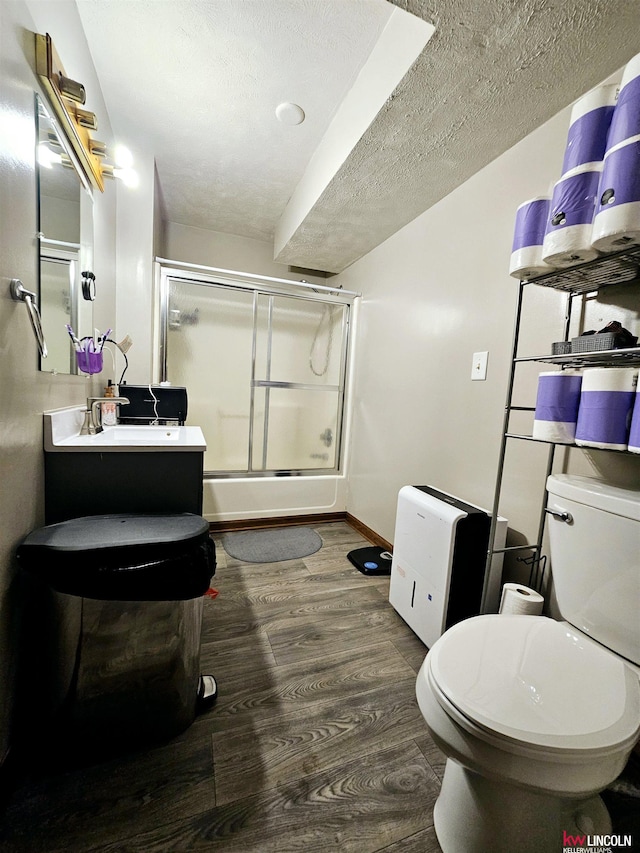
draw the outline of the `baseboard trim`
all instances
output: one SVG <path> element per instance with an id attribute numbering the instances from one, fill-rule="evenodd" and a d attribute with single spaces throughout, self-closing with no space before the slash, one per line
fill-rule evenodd
<path id="1" fill-rule="evenodd" d="M 209 528 L 212 533 L 231 533 L 242 530 L 262 530 L 278 527 L 293 527 L 305 524 L 329 524 L 335 521 L 345 521 L 373 545 L 377 545 L 391 552 L 393 545 L 349 512 L 321 512 L 304 515 L 286 515 L 262 518 L 239 518 L 232 521 L 209 521 Z"/>
<path id="2" fill-rule="evenodd" d="M 230 520 L 209 523 L 210 533 L 219 533 L 259 529 L 286 527 L 312 524 L 329 523 L 348 520 L 346 512 L 334 512 L 332 513 L 325 513 L 263 518 Z"/>
<path id="3" fill-rule="evenodd" d="M 268 517 L 253 519 L 243 519 L 214 522 L 209 522 L 210 533 L 220 533 L 306 525 L 323 523 L 346 522 L 365 538 L 373 544 L 391 552 L 392 544 L 378 534 L 353 515 L 347 512 L 333 512 L 329 513 L 311 514 L 277 517 Z"/>
<path id="4" fill-rule="evenodd" d="M 381 547 L 390 552 L 392 552 L 392 544 L 378 534 L 354 516 L 347 512 L 345 520 L 358 532 L 370 541 L 375 545 Z"/>

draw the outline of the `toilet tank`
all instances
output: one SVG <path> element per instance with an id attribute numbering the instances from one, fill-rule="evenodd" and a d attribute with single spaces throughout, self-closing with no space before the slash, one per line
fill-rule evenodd
<path id="1" fill-rule="evenodd" d="M 553 581 L 561 616 L 578 629 L 636 665 L 640 665 L 640 620 L 637 613 L 640 600 L 640 492 L 613 486 L 596 479 L 574 475 L 552 475 L 547 480 L 548 499 L 547 508 L 558 514 L 569 513 L 567 520 L 549 513 L 548 523 Z"/>

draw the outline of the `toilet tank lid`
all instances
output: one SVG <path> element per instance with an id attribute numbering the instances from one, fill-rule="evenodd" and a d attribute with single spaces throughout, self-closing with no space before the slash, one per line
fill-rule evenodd
<path id="1" fill-rule="evenodd" d="M 640 521 L 640 491 L 616 486 L 594 478 L 570 474 L 558 474 L 549 476 L 547 482 L 547 490 L 552 495 L 579 503 L 636 521 Z"/>

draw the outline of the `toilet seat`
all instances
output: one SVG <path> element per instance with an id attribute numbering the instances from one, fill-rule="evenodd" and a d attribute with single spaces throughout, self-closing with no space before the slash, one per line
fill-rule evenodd
<path id="1" fill-rule="evenodd" d="M 502 741 L 505 748 L 518 752 L 575 753 L 593 758 L 600 753 L 616 752 L 634 743 L 640 731 L 640 686 L 636 674 L 618 658 L 564 623 L 538 616 L 483 615 L 465 620 L 450 628 L 434 645 L 428 655 L 428 678 L 438 703 L 464 727 L 491 742 Z"/>

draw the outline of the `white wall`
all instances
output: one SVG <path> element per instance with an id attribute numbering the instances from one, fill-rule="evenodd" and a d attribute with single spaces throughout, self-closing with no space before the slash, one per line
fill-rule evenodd
<path id="1" fill-rule="evenodd" d="M 290 271 L 287 265 L 275 262 L 273 258 L 273 244 L 236 235 L 183 225 L 168 220 L 164 225 L 160 254 L 165 258 L 182 262 L 298 281 L 304 278 L 307 282 L 327 285 L 328 281 L 324 277 Z"/>
<path id="2" fill-rule="evenodd" d="M 349 512 L 386 538 L 393 541 L 397 493 L 402 484 L 429 484 L 487 508 L 492 505 L 506 391 L 518 283 L 507 275 L 515 211 L 522 201 L 545 192 L 559 176 L 570 112 L 566 109 L 340 275 L 336 281 L 348 289 L 362 291 L 353 398 L 353 421 L 347 504 Z M 545 471 L 546 445 L 511 441 L 501 511 L 510 521 L 512 542 L 535 541 Z M 563 297 L 558 292 L 529 287 L 521 353 L 533 355 L 549 352 L 551 341 L 562 339 Z M 638 288 L 621 296 L 608 291 L 590 304 L 586 326 L 600 328 L 610 319 L 619 318 L 629 328 L 638 327 Z M 598 452 L 587 455 L 571 450 L 571 465 L 625 482 L 640 482 L 640 459 Z M 519 378 L 515 404 L 534 406 L 537 375 L 545 366 L 535 365 Z M 488 380 L 471 382 L 472 353 L 489 351 Z"/>
<path id="3" fill-rule="evenodd" d="M 129 148 L 134 158 L 134 166 L 139 178 L 139 185 L 135 188 L 127 186 L 116 180 L 117 203 L 116 270 L 117 298 L 113 338 L 119 342 L 128 334 L 134 343 L 126 354 L 129 364 L 124 379 L 131 384 L 145 384 L 155 380 L 152 373 L 153 261 L 154 227 L 155 167 L 153 153 L 145 143 L 137 140 L 133 129 L 123 129 L 124 136 L 117 140 Z M 115 381 L 119 380 L 124 364 L 121 356 L 116 355 L 117 367 Z"/>

